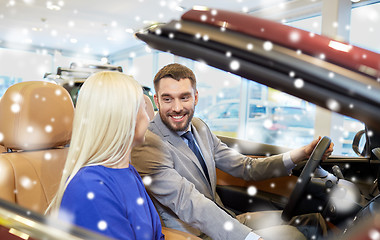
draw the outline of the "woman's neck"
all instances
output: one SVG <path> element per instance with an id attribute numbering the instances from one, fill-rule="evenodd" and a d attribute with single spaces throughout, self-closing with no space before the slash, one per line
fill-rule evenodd
<path id="1" fill-rule="evenodd" d="M 131 151 L 129 151 L 125 156 L 124 158 L 120 160 L 117 164 L 111 166 L 107 166 L 107 167 L 114 168 L 128 168 L 130 163 L 131 155 Z"/>

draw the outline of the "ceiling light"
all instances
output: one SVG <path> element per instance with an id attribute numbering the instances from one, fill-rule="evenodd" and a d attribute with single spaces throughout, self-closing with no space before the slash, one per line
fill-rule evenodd
<path id="1" fill-rule="evenodd" d="M 43 31 L 43 29 L 39 27 L 34 27 L 33 26 L 32 31 L 39 32 Z"/>
<path id="2" fill-rule="evenodd" d="M 55 4 L 54 5 L 51 1 L 47 1 L 46 3 L 46 7 L 50 10 L 58 11 L 62 9 L 61 8 L 59 5 Z"/>
<path id="3" fill-rule="evenodd" d="M 195 6 L 194 5 L 193 10 L 203 11 L 207 11 L 210 9 L 208 7 L 202 6 Z"/>
<path id="4" fill-rule="evenodd" d="M 360 0 L 351 0 L 351 2 L 358 3 L 356 2 L 360 2 Z"/>
<path id="5" fill-rule="evenodd" d="M 15 6 L 16 3 L 15 0 L 10 0 L 7 5 L 8 6 Z"/>
<path id="6" fill-rule="evenodd" d="M 26 4 L 33 4 L 34 2 L 34 0 L 24 0 L 22 1 Z"/>

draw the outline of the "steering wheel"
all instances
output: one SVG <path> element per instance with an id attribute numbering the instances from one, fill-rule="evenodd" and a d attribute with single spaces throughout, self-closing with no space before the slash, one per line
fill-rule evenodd
<path id="1" fill-rule="evenodd" d="M 282 220 L 289 221 L 295 214 L 296 206 L 299 205 L 301 198 L 304 194 L 307 186 L 315 170 L 319 165 L 322 159 L 323 155 L 330 145 L 331 141 L 329 137 L 324 136 L 317 144 L 309 158 L 304 168 L 301 173 L 293 190 L 290 196 L 289 200 L 282 213 Z"/>

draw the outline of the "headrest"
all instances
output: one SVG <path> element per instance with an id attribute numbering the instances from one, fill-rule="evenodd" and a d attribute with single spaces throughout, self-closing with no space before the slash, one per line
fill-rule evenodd
<path id="1" fill-rule="evenodd" d="M 0 101 L 0 144 L 8 148 L 16 150 L 35 150 L 51 148 L 65 145 L 70 142 L 74 110 L 72 101 L 68 92 L 61 86 L 51 83 L 40 81 L 29 81 L 16 84 L 8 88 Z"/>

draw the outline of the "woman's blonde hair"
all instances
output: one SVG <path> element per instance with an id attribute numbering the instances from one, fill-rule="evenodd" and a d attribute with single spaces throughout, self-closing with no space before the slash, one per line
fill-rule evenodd
<path id="1" fill-rule="evenodd" d="M 89 77 L 81 87 L 75 111 L 72 136 L 68 154 L 63 173 L 57 193 L 46 211 L 56 215 L 60 206 L 63 195 L 67 186 L 80 169 L 85 166 L 102 165 L 111 167 L 117 164 L 126 157 L 131 148 L 135 132 L 136 120 L 141 101 L 143 101 L 143 93 L 141 85 L 130 76 L 124 74 L 119 72 L 98 72 Z"/>

